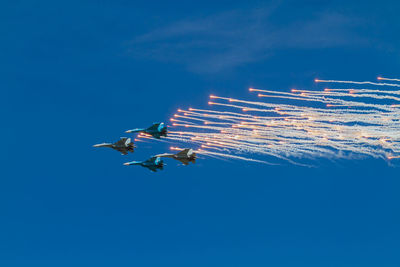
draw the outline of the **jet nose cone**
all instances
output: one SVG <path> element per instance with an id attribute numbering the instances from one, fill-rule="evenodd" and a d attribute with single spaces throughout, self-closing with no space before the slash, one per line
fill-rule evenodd
<path id="1" fill-rule="evenodd" d="M 125 131 L 125 133 L 130 133 L 131 131 L 132 130 L 129 130 Z"/>
<path id="2" fill-rule="evenodd" d="M 130 165 L 128 161 L 127 163 L 123 163 L 123 165 L 128 166 Z"/>

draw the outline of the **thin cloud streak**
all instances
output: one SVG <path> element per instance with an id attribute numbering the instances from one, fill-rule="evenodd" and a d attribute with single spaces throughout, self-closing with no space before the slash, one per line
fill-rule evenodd
<path id="1" fill-rule="evenodd" d="M 361 24 L 360 20 L 348 17 L 335 13 L 323 13 L 315 16 L 306 21 L 293 21 L 281 27 L 272 21 L 271 16 L 277 12 L 277 8 L 262 8 L 245 11 L 231 11 L 195 20 L 183 20 L 136 37 L 132 42 L 131 51 L 134 57 L 150 59 L 167 62 L 174 62 L 185 65 L 190 71 L 201 73 L 215 73 L 227 70 L 253 62 L 265 60 L 279 50 L 288 49 L 306 49 L 327 48 L 343 46 L 359 45 L 366 42 L 365 38 L 356 34 L 357 27 Z"/>

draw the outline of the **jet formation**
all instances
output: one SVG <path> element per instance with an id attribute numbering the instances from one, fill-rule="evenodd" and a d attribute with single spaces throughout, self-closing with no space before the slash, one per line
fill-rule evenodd
<path id="1" fill-rule="evenodd" d="M 195 163 L 197 157 L 195 152 L 190 148 L 186 148 L 176 154 L 168 153 L 159 154 L 152 156 L 148 159 L 143 161 L 134 161 L 123 163 L 127 166 L 132 165 L 138 165 L 149 169 L 150 171 L 155 172 L 159 170 L 163 170 L 164 166 L 166 165 L 161 158 L 171 158 L 180 161 L 184 165 L 188 165 L 190 162 Z M 113 143 L 102 143 L 94 145 L 93 147 L 108 147 L 120 152 L 123 155 L 127 155 L 129 152 L 134 153 L 135 145 L 130 138 L 125 137 L 121 137 L 117 142 Z M 160 139 L 167 136 L 167 126 L 162 122 L 160 123 L 154 123 L 150 127 L 146 128 L 139 128 L 125 131 L 127 133 L 143 133 L 151 136 L 157 139 Z"/>

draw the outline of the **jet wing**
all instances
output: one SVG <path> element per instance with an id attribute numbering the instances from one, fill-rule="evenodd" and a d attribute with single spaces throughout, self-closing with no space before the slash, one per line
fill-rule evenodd
<path id="1" fill-rule="evenodd" d="M 154 124 L 145 130 L 151 131 L 153 131 L 157 132 L 158 130 L 159 124 L 161 123 L 158 123 Z"/>
<path id="2" fill-rule="evenodd" d="M 124 155 L 125 155 L 129 154 L 127 152 L 127 148 L 123 147 L 113 147 L 114 149 L 120 152 Z"/>
<path id="3" fill-rule="evenodd" d="M 181 151 L 176 154 L 178 157 L 188 157 L 189 151 L 192 149 L 185 149 Z"/>
<path id="4" fill-rule="evenodd" d="M 124 137 L 122 138 L 118 141 L 114 143 L 114 145 L 119 146 L 125 146 L 126 140 L 129 138 Z"/>
<path id="5" fill-rule="evenodd" d="M 179 158 L 176 160 L 179 160 L 182 164 L 187 165 L 189 164 L 189 160 L 186 158 Z"/>
<path id="6" fill-rule="evenodd" d="M 157 167 L 155 165 L 151 165 L 149 166 L 145 166 L 153 172 L 157 172 Z"/>
<path id="7" fill-rule="evenodd" d="M 160 139 L 161 138 L 161 134 L 157 132 L 151 132 L 151 135 L 155 138 Z"/>

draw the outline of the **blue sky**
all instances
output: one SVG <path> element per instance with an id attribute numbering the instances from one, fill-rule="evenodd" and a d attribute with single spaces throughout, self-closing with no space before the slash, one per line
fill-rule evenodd
<path id="1" fill-rule="evenodd" d="M 335 162 L 317 159 L 318 169 L 292 166 L 268 166 L 238 161 L 199 160 L 194 166 L 182 167 L 171 161 L 164 171 L 154 174 L 143 168 L 122 166 L 123 162 L 141 159 L 166 150 L 166 145 L 152 143 L 140 145 L 135 154 L 124 157 L 113 151 L 91 148 L 94 143 L 117 140 L 125 130 L 168 119 L 178 107 L 205 107 L 210 93 L 249 99 L 248 87 L 284 90 L 291 88 L 316 88 L 313 78 L 371 80 L 380 75 L 399 77 L 400 42 L 398 13 L 400 4 L 396 1 L 314 1 L 217 1 L 164 2 L 158 1 L 4 1 L 0 13 L 0 61 L 1 110 L 3 125 L 0 135 L 2 141 L 0 192 L 0 266 L 331 266 L 399 266 L 399 169 L 377 159 L 347 160 Z"/>

